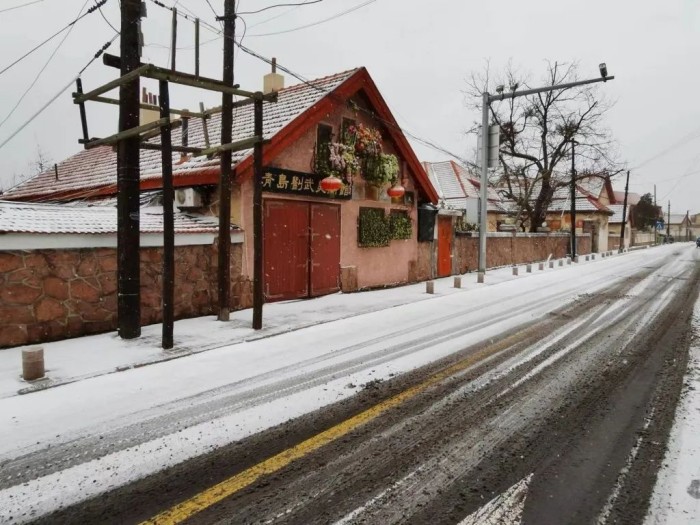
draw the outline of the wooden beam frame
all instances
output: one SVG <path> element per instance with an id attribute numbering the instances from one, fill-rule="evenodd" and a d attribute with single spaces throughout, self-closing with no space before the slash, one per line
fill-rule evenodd
<path id="1" fill-rule="evenodd" d="M 87 150 L 98 146 L 115 144 L 122 140 L 133 137 L 138 136 L 142 133 L 170 124 L 170 118 L 163 118 L 156 121 L 129 129 L 101 139 L 92 139 L 86 142 L 86 141 L 82 139 L 78 142 L 84 145 Z"/>

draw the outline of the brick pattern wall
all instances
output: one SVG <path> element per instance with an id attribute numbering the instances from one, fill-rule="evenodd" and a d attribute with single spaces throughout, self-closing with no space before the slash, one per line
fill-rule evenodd
<path id="1" fill-rule="evenodd" d="M 0 252 L 0 348 L 67 338 L 113 330 L 117 328 L 117 261 L 115 248 L 94 249 L 9 251 Z M 217 257 L 215 246 L 180 246 L 175 248 L 175 294 L 174 311 L 176 319 L 206 315 L 214 313 L 217 301 L 216 269 Z M 161 308 L 162 248 L 142 248 L 141 253 L 141 325 L 161 322 Z M 252 284 L 241 277 L 241 245 L 232 245 L 231 274 L 232 278 L 231 303 L 233 310 L 252 306 Z"/>
<path id="2" fill-rule="evenodd" d="M 510 235 L 487 237 L 486 260 L 488 268 L 504 266 L 515 264 L 523 264 L 546 260 L 551 253 L 552 258 L 561 258 L 567 256 L 569 243 L 569 237 L 564 235 L 524 234 L 519 234 L 514 237 Z M 456 259 L 456 271 L 461 274 L 470 271 L 475 271 L 478 267 L 478 236 L 456 235 L 453 255 Z M 582 254 L 589 254 L 591 249 L 591 240 L 589 236 L 577 236 L 577 253 Z"/>

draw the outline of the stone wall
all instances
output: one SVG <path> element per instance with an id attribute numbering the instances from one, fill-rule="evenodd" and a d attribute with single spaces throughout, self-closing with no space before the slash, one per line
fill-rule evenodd
<path id="1" fill-rule="evenodd" d="M 488 268 L 528 263 L 546 260 L 550 255 L 554 258 L 561 258 L 566 256 L 569 250 L 569 236 L 558 234 L 515 234 L 517 235 L 499 233 L 499 234 L 487 236 L 486 260 Z M 479 240 L 478 235 L 472 236 L 458 234 L 455 239 L 453 256 L 457 259 L 454 267 L 459 274 L 478 269 L 478 258 Z M 586 254 L 590 253 L 591 243 L 590 236 L 577 236 L 577 253 Z"/>
<path id="2" fill-rule="evenodd" d="M 0 348 L 67 338 L 113 330 L 117 328 L 117 267 L 116 248 L 9 251 L 0 251 Z M 175 248 L 175 291 L 174 312 L 176 319 L 206 315 L 214 313 L 217 301 L 216 269 L 217 265 L 216 246 L 180 246 Z M 160 322 L 162 318 L 161 305 L 162 248 L 141 248 L 141 324 L 145 325 Z M 234 310 L 252 306 L 252 284 L 241 278 L 241 245 L 232 245 L 231 266 L 232 287 L 231 292 L 231 306 Z"/>

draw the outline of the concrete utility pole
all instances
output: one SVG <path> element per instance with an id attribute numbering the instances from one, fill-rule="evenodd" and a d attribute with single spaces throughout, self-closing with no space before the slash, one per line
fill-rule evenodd
<path id="1" fill-rule="evenodd" d="M 571 141 L 572 155 L 571 174 L 570 193 L 571 205 L 570 203 L 571 235 L 571 260 L 576 261 L 577 246 L 576 243 L 576 182 L 575 159 L 575 145 L 579 143 L 572 139 Z"/>
<path id="2" fill-rule="evenodd" d="M 626 215 L 628 194 L 629 178 L 630 171 L 627 169 L 627 173 L 623 209 L 623 213 L 622 226 L 620 238 L 620 244 L 619 248 L 618 253 L 622 253 L 624 249 L 624 244 L 626 224 Z"/>
<path id="3" fill-rule="evenodd" d="M 140 139 L 138 135 L 117 142 L 117 200 L 118 222 L 117 259 L 118 287 L 118 334 L 124 339 L 131 339 L 140 336 L 140 202 L 139 193 L 140 171 Z M 139 46 L 139 24 L 141 12 L 141 0 L 121 0 L 121 36 L 120 49 L 121 61 L 120 68 L 122 76 L 140 67 Z M 139 127 L 139 77 L 135 76 L 133 80 L 119 85 L 119 132 Z"/>
<path id="4" fill-rule="evenodd" d="M 616 78 L 608 75 L 606 66 L 603 62 L 600 66 L 600 78 L 561 84 L 545 87 L 505 93 L 502 92 L 492 96 L 488 91 L 483 92 L 482 97 L 482 146 L 481 159 L 482 159 L 480 188 L 481 204 L 480 208 L 481 214 L 479 228 L 478 280 L 479 283 L 483 283 L 486 269 L 486 254 L 487 202 L 489 137 L 488 128 L 490 106 L 492 102 L 502 100 L 541 93 L 567 89 L 583 85 L 607 81 Z"/>
<path id="5" fill-rule="evenodd" d="M 668 208 L 667 219 L 668 217 L 667 224 L 667 233 L 666 242 L 670 242 L 670 224 L 671 220 L 670 205 L 670 199 L 668 202 Z"/>
<path id="6" fill-rule="evenodd" d="M 658 213 L 657 202 L 656 186 L 654 183 L 654 214 Z M 654 245 L 658 245 L 658 229 L 656 226 L 656 221 L 655 219 L 654 232 Z M 656 218 L 658 221 L 658 216 Z"/>
<path id="7" fill-rule="evenodd" d="M 219 305 L 218 320 L 223 321 L 229 321 L 230 305 L 230 257 L 231 235 L 230 230 L 231 216 L 232 154 L 230 150 L 221 151 L 220 174 L 218 256 L 218 301 Z M 223 81 L 227 86 L 234 86 L 234 48 L 235 26 L 235 0 L 225 0 L 224 4 Z M 221 136 L 221 144 L 230 144 L 232 139 L 232 110 L 233 98 L 230 93 L 222 93 Z"/>

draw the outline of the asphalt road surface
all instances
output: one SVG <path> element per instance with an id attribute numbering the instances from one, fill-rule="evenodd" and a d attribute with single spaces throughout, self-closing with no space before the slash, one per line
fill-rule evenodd
<path id="1" fill-rule="evenodd" d="M 650 257 L 648 265 L 630 270 L 601 292 L 588 295 L 584 287 L 574 302 L 417 371 L 385 381 L 367 384 L 359 395 L 83 503 L 41 518 L 44 523 L 226 523 L 265 523 L 298 524 L 332 523 L 541 524 L 642 523 L 680 393 L 691 337 L 690 323 L 700 278 L 699 254 L 683 244 L 659 257 Z M 412 341 L 395 350 L 455 336 L 454 328 L 442 334 L 417 325 Z M 2 466 L 17 473 L 32 468 L 38 457 L 19 459 Z M 174 424 L 179 414 L 173 411 L 141 424 L 167 427 Z M 209 418 L 233 399 L 198 412 Z M 515 315 L 507 300 L 501 302 L 499 316 Z M 51 457 L 54 463 L 68 462 L 59 446 Z M 524 308 L 536 308 L 543 297 L 539 296 Z M 83 444 L 86 448 L 102 446 L 96 441 Z M 464 330 L 474 329 L 474 323 L 465 323 Z M 478 323 L 497 322 L 494 316 Z"/>

